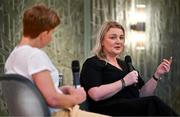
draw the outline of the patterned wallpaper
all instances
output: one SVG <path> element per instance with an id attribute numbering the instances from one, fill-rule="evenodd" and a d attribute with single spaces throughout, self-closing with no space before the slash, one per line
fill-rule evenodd
<path id="1" fill-rule="evenodd" d="M 180 78 L 179 80 L 180 74 L 179 70 L 180 68 L 180 51 L 178 48 L 180 44 L 180 0 L 91 0 L 91 23 L 90 21 L 92 32 L 92 39 L 90 44 L 92 48 L 95 42 L 94 38 L 95 38 L 98 27 L 106 20 L 115 20 L 121 23 L 125 27 L 126 31 L 126 48 L 124 54 L 121 56 L 124 60 L 124 55 L 129 54 L 132 58 L 134 66 L 139 70 L 145 80 L 151 77 L 157 66 L 162 60 L 164 58 L 168 58 L 173 55 L 173 61 L 172 68 L 171 72 L 163 76 L 163 79 L 159 83 L 156 94 L 176 110 L 180 115 Z M 3 72 L 4 63 L 7 57 L 20 38 L 22 33 L 22 26 L 21 22 L 22 16 L 24 9 L 36 3 L 42 2 L 46 4 L 51 7 L 55 8 L 61 18 L 62 22 L 55 33 L 54 38 L 50 45 L 44 49 L 48 54 L 60 72 L 63 72 L 64 76 L 64 84 L 72 84 L 71 61 L 77 59 L 82 63 L 85 58 L 84 53 L 84 7 L 83 9 L 84 0 L 1 0 L 0 5 L 0 71 L 1 75 Z M 146 15 L 145 26 L 145 32 L 144 49 L 138 50 L 135 44 L 136 36 L 130 36 L 132 32 L 130 28 L 131 22 L 130 15 L 130 11 L 137 10 L 136 4 L 146 4 L 144 11 Z"/>

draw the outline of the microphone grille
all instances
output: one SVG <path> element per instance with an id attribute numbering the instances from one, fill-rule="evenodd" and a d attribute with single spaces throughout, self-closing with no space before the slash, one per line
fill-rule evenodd
<path id="1" fill-rule="evenodd" d="M 126 65 L 128 63 L 132 63 L 131 57 L 128 55 L 126 55 L 125 58 Z"/>
<path id="2" fill-rule="evenodd" d="M 72 63 L 71 68 L 72 66 L 72 71 L 75 72 L 79 72 L 80 70 L 80 65 L 78 60 L 73 60 Z"/>

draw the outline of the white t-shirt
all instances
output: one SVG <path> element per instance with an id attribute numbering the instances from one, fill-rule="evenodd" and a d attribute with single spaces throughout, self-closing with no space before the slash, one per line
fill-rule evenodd
<path id="1" fill-rule="evenodd" d="M 5 70 L 6 74 L 13 73 L 19 74 L 27 78 L 33 82 L 34 84 L 32 77 L 33 74 L 40 72 L 44 70 L 49 70 L 51 75 L 51 77 L 54 83 L 55 87 L 59 93 L 63 93 L 62 92 L 58 87 L 59 83 L 59 76 L 58 71 L 54 66 L 49 58 L 45 52 L 37 48 L 32 47 L 28 45 L 24 45 L 22 46 L 18 46 L 14 48 L 14 49 L 9 56 L 5 64 Z M 55 111 L 60 111 L 60 109 L 50 108 L 49 106 L 51 113 Z"/>

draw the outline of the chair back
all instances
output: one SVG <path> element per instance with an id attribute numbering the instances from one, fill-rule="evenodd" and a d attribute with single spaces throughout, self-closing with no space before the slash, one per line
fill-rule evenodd
<path id="1" fill-rule="evenodd" d="M 28 79 L 20 75 L 16 74 L 6 74 L 1 76 L 0 77 L 0 96 L 2 99 L 6 110 L 8 115 L 6 116 L 24 116 L 28 117 L 37 116 L 50 116 L 50 112 L 44 98 L 43 97 L 40 92 L 32 82 Z"/>

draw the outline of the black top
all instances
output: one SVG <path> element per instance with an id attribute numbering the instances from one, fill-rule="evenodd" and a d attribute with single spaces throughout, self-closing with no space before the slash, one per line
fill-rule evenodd
<path id="1" fill-rule="evenodd" d="M 113 96 L 107 99 L 99 101 L 96 101 L 92 100 L 89 96 L 87 98 L 89 110 L 88 111 L 104 114 L 112 116 L 142 116 L 155 116 L 153 115 L 159 116 L 170 115 L 177 116 L 177 115 L 172 109 L 156 96 L 140 97 L 139 98 L 139 93 L 138 89 L 139 89 L 144 85 L 144 81 L 139 77 L 138 78 L 138 83 L 135 85 L 128 86 L 121 90 Z M 128 74 L 128 68 L 124 61 L 117 59 L 118 64 L 121 66 L 122 70 L 108 63 L 103 60 L 97 59 L 99 58 L 95 56 L 86 60 L 82 68 L 80 82 L 81 80 L 81 85 L 85 88 L 86 92 L 91 88 L 93 87 L 100 86 L 100 85 L 112 83 L 121 79 L 127 74 Z"/>
<path id="2" fill-rule="evenodd" d="M 93 56 L 93 57 L 87 59 L 83 65 L 81 73 L 81 79 L 80 77 L 81 84 L 85 89 L 86 92 L 91 88 L 93 87 L 100 86 L 100 85 L 112 83 L 121 79 L 125 77 L 128 73 L 128 69 L 124 61 L 117 59 L 118 64 L 121 66 L 122 70 L 110 64 L 103 60 L 100 60 L 97 56 Z M 93 108 L 108 102 L 111 101 L 118 99 L 118 100 L 122 98 L 130 99 L 139 97 L 139 93 L 138 89 L 140 89 L 144 83 L 145 82 L 141 79 L 139 79 L 140 84 L 128 86 L 121 90 L 113 96 L 107 99 L 100 101 L 97 102 L 93 101 L 88 95 L 88 100 L 90 108 L 92 107 Z"/>

